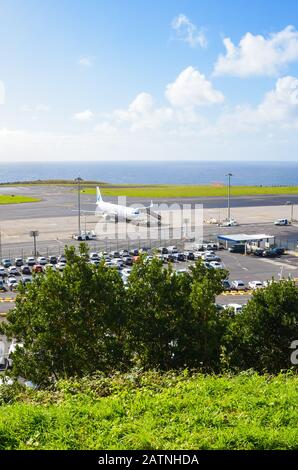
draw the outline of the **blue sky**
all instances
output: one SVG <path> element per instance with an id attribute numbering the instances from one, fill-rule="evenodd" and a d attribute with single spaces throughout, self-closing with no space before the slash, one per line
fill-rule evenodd
<path id="1" fill-rule="evenodd" d="M 275 159 L 295 159 L 298 125 L 298 28 L 296 23 L 298 4 L 292 1 L 242 0 L 150 0 L 1 0 L 0 5 L 0 81 L 0 135 L 1 161 L 13 160 L 102 159 Z"/>

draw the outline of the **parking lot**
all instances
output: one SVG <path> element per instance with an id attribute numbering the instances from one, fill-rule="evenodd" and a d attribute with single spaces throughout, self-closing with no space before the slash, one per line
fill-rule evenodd
<path id="1" fill-rule="evenodd" d="M 284 278 L 298 279 L 298 257 L 286 254 L 272 259 L 251 255 L 246 255 L 235 253 L 230 253 L 227 249 L 215 250 L 215 261 L 208 263 L 212 258 L 205 260 L 210 268 L 223 268 L 229 271 L 229 281 L 242 280 L 247 288 L 250 281 L 267 281 L 273 278 L 277 280 Z M 29 283 L 34 272 L 44 272 L 48 269 L 63 271 L 65 267 L 64 255 L 47 257 L 20 259 L 2 260 L 4 265 L 0 265 L 0 279 L 3 290 L 0 295 L 0 313 L 8 311 L 12 306 L 16 288 L 19 283 Z M 140 250 L 136 248 L 129 251 L 124 249 L 119 251 L 96 253 L 90 253 L 90 263 L 97 264 L 104 257 L 107 267 L 117 267 L 125 283 L 131 268 Z M 175 253 L 159 254 L 165 263 L 171 261 L 178 272 L 183 272 L 198 258 L 206 258 L 206 251 L 197 252 L 194 250 L 187 252 L 174 249 Z M 238 303 L 245 303 L 251 294 L 244 292 L 236 292 L 226 292 L 218 298 L 219 303 L 224 304 L 228 303 L 236 298 Z M 157 251 L 148 249 L 147 255 L 152 256 Z"/>

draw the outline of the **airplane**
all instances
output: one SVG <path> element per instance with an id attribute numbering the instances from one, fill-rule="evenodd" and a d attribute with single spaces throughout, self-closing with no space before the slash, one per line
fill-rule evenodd
<path id="1" fill-rule="evenodd" d="M 107 202 L 103 200 L 99 187 L 97 187 L 96 192 L 97 196 L 96 197 L 96 215 L 101 215 L 107 221 L 114 219 L 116 222 L 120 220 L 131 221 L 141 219 L 142 213 L 147 213 L 145 212 L 154 206 L 152 200 L 150 206 L 140 208 L 136 208 L 119 205 Z"/>

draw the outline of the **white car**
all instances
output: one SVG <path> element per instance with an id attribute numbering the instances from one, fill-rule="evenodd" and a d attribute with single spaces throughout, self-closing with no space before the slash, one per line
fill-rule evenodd
<path id="1" fill-rule="evenodd" d="M 236 280 L 232 282 L 232 285 L 233 289 L 238 290 L 246 290 L 246 287 L 243 281 L 241 280 Z"/>
<path id="2" fill-rule="evenodd" d="M 26 265 L 31 266 L 31 267 L 35 265 L 36 263 L 35 258 L 33 257 L 27 257 L 26 260 Z"/>
<path id="3" fill-rule="evenodd" d="M 225 309 L 231 309 L 233 310 L 235 314 L 237 314 L 241 313 L 242 309 L 243 309 L 243 305 L 234 303 L 231 303 L 224 306 Z"/>
<path id="4" fill-rule="evenodd" d="M 178 250 L 176 246 L 171 246 L 167 247 L 167 249 L 169 254 L 174 254 L 178 253 Z"/>
<path id="5" fill-rule="evenodd" d="M 210 262 L 221 261 L 219 257 L 214 253 L 208 252 L 207 252 L 203 254 L 201 258 L 205 261 Z"/>
<path id="6" fill-rule="evenodd" d="M 65 263 L 61 261 L 62 262 L 57 263 L 56 267 L 60 272 L 64 271 L 65 267 L 66 267 L 66 263 Z"/>
<path id="7" fill-rule="evenodd" d="M 16 266 L 12 266 L 8 268 L 8 272 L 10 276 L 16 276 L 20 275 L 20 274 Z"/>
<path id="8" fill-rule="evenodd" d="M 182 275 L 187 273 L 187 269 L 183 268 L 185 269 L 180 269 L 176 270 L 176 274 L 178 275 Z"/>
<path id="9" fill-rule="evenodd" d="M 123 267 L 124 264 L 122 259 L 118 258 L 113 258 L 111 261 L 111 265 L 114 266 L 115 266 L 119 268 Z"/>
<path id="10" fill-rule="evenodd" d="M 215 269 L 224 269 L 224 267 L 222 263 L 217 261 L 211 261 L 210 263 L 210 267 L 211 267 Z"/>
<path id="11" fill-rule="evenodd" d="M 39 258 L 38 256 L 37 263 L 43 266 L 46 266 L 44 265 L 48 264 L 48 262 L 46 258 L 42 256 L 40 256 Z"/>
<path id="12" fill-rule="evenodd" d="M 9 277 L 7 283 L 8 286 L 10 290 L 12 290 L 17 287 L 18 283 L 18 280 L 14 277 Z"/>
<path id="13" fill-rule="evenodd" d="M 291 222 L 287 219 L 279 219 L 277 220 L 273 223 L 277 226 L 286 226 L 291 224 Z"/>
<path id="14" fill-rule="evenodd" d="M 221 223 L 220 225 L 223 227 L 239 226 L 238 225 L 238 224 L 236 220 L 232 219 L 228 220 L 226 220 Z"/>
<path id="15" fill-rule="evenodd" d="M 6 275 L 6 271 L 4 267 L 2 266 L 0 266 L 0 277 L 5 277 Z"/>
<path id="16" fill-rule="evenodd" d="M 250 281 L 248 284 L 248 286 L 249 288 L 254 290 L 257 289 L 264 287 L 263 283 L 260 281 Z"/>
<path id="17" fill-rule="evenodd" d="M 129 277 L 129 276 L 131 273 L 132 269 L 130 268 L 124 268 L 122 271 L 122 276 Z"/>

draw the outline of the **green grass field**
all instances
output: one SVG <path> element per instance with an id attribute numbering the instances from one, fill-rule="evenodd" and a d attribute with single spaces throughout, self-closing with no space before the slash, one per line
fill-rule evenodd
<path id="1" fill-rule="evenodd" d="M 101 188 L 102 194 L 108 196 L 120 196 L 124 195 L 128 197 L 153 198 L 178 198 L 201 197 L 227 197 L 227 186 L 221 186 L 208 185 L 204 186 L 170 185 L 143 186 L 139 185 L 129 186 L 119 186 L 115 185 Z M 245 186 L 233 186 L 231 189 L 231 196 L 244 196 L 265 195 L 298 194 L 298 187 L 294 186 L 275 187 Z M 95 194 L 96 192 L 95 188 L 90 187 L 83 190 L 86 194 Z"/>
<path id="2" fill-rule="evenodd" d="M 34 202 L 38 202 L 41 200 L 38 198 L 29 197 L 23 196 L 3 195 L 0 195 L 0 205 L 13 204 L 30 203 Z"/>
<path id="3" fill-rule="evenodd" d="M 173 373 L 163 375 L 148 373 L 141 376 L 119 376 L 113 379 L 96 379 L 61 383 L 56 391 L 28 391 L 9 403 L 8 394 L 0 390 L 1 409 L 0 420 L 0 449 L 148 449 L 298 449 L 298 411 L 297 407 L 298 389 L 298 377 L 294 375 L 262 376 L 255 374 L 241 374 L 237 376 L 190 376 L 185 373 L 177 376 Z"/>

